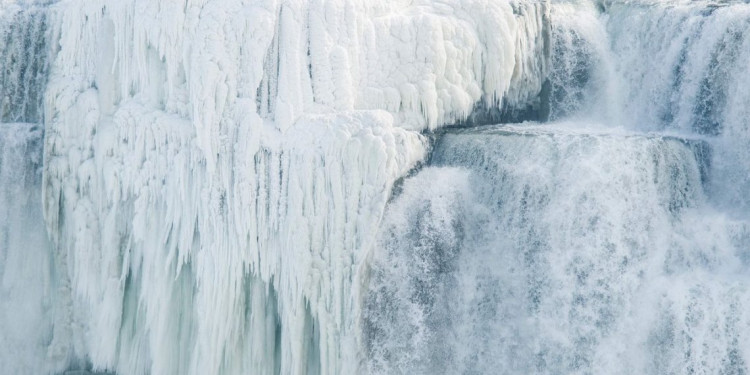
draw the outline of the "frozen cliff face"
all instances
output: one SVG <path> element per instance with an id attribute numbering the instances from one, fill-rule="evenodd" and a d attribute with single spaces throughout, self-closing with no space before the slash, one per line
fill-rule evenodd
<path id="1" fill-rule="evenodd" d="M 544 2 L 466 1 L 445 2 L 339 1 L 189 1 L 185 3 L 146 1 L 66 1 L 50 6 L 51 65 L 45 100 L 44 213 L 56 250 L 55 265 L 69 299 L 54 313 L 64 322 L 52 341 L 55 350 L 89 362 L 89 368 L 127 374 L 352 373 L 360 370 L 360 269 L 372 244 L 393 183 L 424 157 L 428 145 L 419 131 L 463 120 L 477 105 L 510 109 L 537 105 L 547 68 L 546 53 L 547 7 Z"/>

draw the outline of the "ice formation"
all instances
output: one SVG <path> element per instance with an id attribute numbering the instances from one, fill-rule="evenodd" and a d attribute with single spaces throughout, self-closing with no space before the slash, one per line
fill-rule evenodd
<path id="1" fill-rule="evenodd" d="M 750 4 L 670 1 L 378 0 L 186 0 L 0 0 L 0 345 L 0 368 L 16 373 L 216 374 L 489 373 L 744 373 L 750 360 L 749 278 L 750 137 L 749 122 Z M 498 121 L 547 120 L 564 123 L 444 130 L 449 125 L 476 126 Z"/>
<path id="2" fill-rule="evenodd" d="M 112 370 L 122 374 L 211 373 L 351 373 L 358 370 L 358 271 L 372 242 L 393 183 L 425 156 L 426 140 L 418 131 L 466 118 L 478 102 L 511 108 L 536 101 L 547 67 L 544 52 L 547 10 L 545 3 L 465 1 L 452 3 L 207 1 L 182 4 L 164 1 L 66 1 L 48 6 L 51 57 L 43 116 L 45 124 L 44 215 L 55 249 L 55 265 L 61 276 L 57 317 L 63 321 L 50 344 L 50 351 L 88 362 L 94 370 Z"/>

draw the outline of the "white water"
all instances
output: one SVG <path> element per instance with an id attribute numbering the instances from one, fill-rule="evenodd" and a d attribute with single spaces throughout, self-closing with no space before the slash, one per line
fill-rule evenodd
<path id="1" fill-rule="evenodd" d="M 668 133 L 707 136 L 714 154 L 712 161 L 711 199 L 723 209 L 741 216 L 747 216 L 750 193 L 750 131 L 750 89 L 747 72 L 750 61 L 750 7 L 747 3 L 669 2 L 654 1 L 629 3 L 609 2 L 605 14 L 599 15 L 597 9 L 566 4 L 555 7 L 552 17 L 558 27 L 556 41 L 557 62 L 552 77 L 560 91 L 578 93 L 574 95 L 560 96 L 558 108 L 562 115 L 593 118 L 597 121 L 644 131 L 663 131 Z"/>
<path id="2" fill-rule="evenodd" d="M 3 183 L 0 189 L 0 340 L 2 372 L 9 374 L 33 374 L 44 373 L 54 370 L 54 352 L 48 357 L 47 349 L 52 337 L 52 313 L 56 284 L 52 278 L 52 254 L 43 223 L 41 209 L 42 130 L 33 124 L 19 123 L 0 123 L 0 179 Z"/>
<path id="3" fill-rule="evenodd" d="M 0 10 L 0 58 L 2 65 L 0 71 L 0 122 L 40 122 L 42 99 L 46 78 L 48 61 L 47 57 L 49 53 L 45 39 L 47 30 L 46 10 L 43 1 L 30 1 L 26 3 L 19 3 L 4 1 Z"/>
<path id="4" fill-rule="evenodd" d="M 564 124 L 541 126 L 506 126 L 448 133 L 438 141 L 429 166 L 405 182 L 401 194 L 393 201 L 384 220 L 380 248 L 374 257 L 370 299 L 367 306 L 370 364 L 374 373 L 616 373 L 643 374 L 685 373 L 695 368 L 708 373 L 738 373 L 747 368 L 750 316 L 745 312 L 750 302 L 750 276 L 746 273 L 749 225 L 733 221 L 707 207 L 701 180 L 703 142 L 588 129 L 566 128 Z"/>
<path id="5" fill-rule="evenodd" d="M 0 8 L 0 110 L 0 374 L 41 374 L 59 371 L 68 353 L 56 352 L 52 347 L 55 318 L 54 311 L 59 286 L 56 280 L 53 251 L 47 235 L 42 215 L 43 129 L 40 110 L 46 77 L 47 49 L 45 44 L 46 22 L 44 7 L 33 3 L 23 4 L 2 2 Z"/>
<path id="6" fill-rule="evenodd" d="M 7 61 L 0 79 L 4 120 L 44 124 L 44 165 L 39 203 L 39 179 L 22 187 L 14 176 L 37 174 L 38 154 L 18 148 L 41 137 L 41 126 L 24 125 L 29 137 L 2 133 L 15 162 L 2 166 L 3 207 L 30 217 L 30 235 L 0 244 L 2 292 L 14 297 L 0 303 L 0 338 L 19 350 L 0 350 L 0 366 L 17 372 L 106 371 L 122 374 L 369 373 L 744 373 L 750 360 L 747 268 L 750 262 L 747 214 L 750 173 L 747 4 L 578 2 L 432 1 L 160 1 L 0 1 L 0 61 Z M 446 125 L 544 117 L 547 110 L 559 124 L 424 133 Z M 0 221 L 2 233 L 17 233 L 13 212 Z M 39 273 L 15 264 L 30 261 L 50 264 Z M 421 161 L 426 167 L 399 181 Z M 41 228 L 41 210 L 51 243 Z"/>
<path id="7" fill-rule="evenodd" d="M 591 373 L 661 374 L 674 373 L 747 373 L 750 354 L 749 236 L 747 187 L 750 86 L 750 7 L 746 4 L 709 5 L 701 2 L 612 3 L 606 5 L 559 3 L 552 7 L 551 117 L 565 123 L 450 130 L 438 140 L 427 167 L 405 181 L 386 213 L 373 263 L 365 327 L 371 373 Z"/>

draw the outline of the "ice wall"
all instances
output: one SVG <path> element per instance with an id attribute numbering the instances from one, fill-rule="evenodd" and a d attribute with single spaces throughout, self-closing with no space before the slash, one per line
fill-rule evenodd
<path id="1" fill-rule="evenodd" d="M 450 132 L 438 141 L 429 166 L 404 182 L 403 189 L 388 208 L 372 261 L 372 272 L 364 323 L 370 373 L 490 373 L 511 374 L 604 373 L 609 374 L 742 373 L 748 370 L 750 327 L 747 263 L 750 228 L 747 222 L 733 221 L 707 205 L 702 183 L 708 167 L 705 142 L 561 124 L 494 127 Z"/>
<path id="2" fill-rule="evenodd" d="M 47 226 L 57 250 L 55 263 L 70 299 L 56 314 L 64 323 L 54 338 L 56 347 L 95 370 L 112 370 L 122 374 L 353 373 L 361 369 L 359 269 L 372 243 L 393 183 L 424 157 L 427 143 L 419 132 L 464 119 L 478 104 L 515 108 L 537 100 L 546 72 L 545 38 L 547 7 L 543 2 L 452 1 L 448 2 L 338 1 L 135 1 L 67 1 L 52 5 L 50 32 L 56 40 L 45 99 L 45 146 L 44 207 Z"/>

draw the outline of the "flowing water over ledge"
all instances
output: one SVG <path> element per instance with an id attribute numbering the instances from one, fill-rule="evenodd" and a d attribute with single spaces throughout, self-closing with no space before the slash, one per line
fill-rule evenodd
<path id="1" fill-rule="evenodd" d="M 747 370 L 745 343 L 750 340 L 750 316 L 743 312 L 750 307 L 750 277 L 746 272 L 750 230 L 747 222 L 733 221 L 707 206 L 704 188 L 707 146 L 704 141 L 604 129 L 585 129 L 569 124 L 498 126 L 448 131 L 439 139 L 427 167 L 404 182 L 402 193 L 394 199 L 385 216 L 378 248 L 374 256 L 365 327 L 371 371 L 375 373 L 639 373 L 662 374 L 700 368 L 711 373 L 741 373 Z"/>
<path id="2" fill-rule="evenodd" d="M 53 323 L 52 312 L 56 285 L 52 277 L 52 248 L 47 237 L 41 209 L 42 151 L 42 131 L 38 125 L 23 123 L 0 123 L 0 182 L 0 238 L 0 347 L 2 351 L 0 358 L 4 371 L 10 374 L 34 374 L 50 372 L 50 364 L 38 360 L 47 357 L 47 348 L 52 338 Z"/>
<path id="3" fill-rule="evenodd" d="M 4 9 L 0 13 L 0 122 L 22 122 L 39 123 L 42 119 L 42 109 L 43 95 L 47 77 L 49 47 L 47 43 L 48 32 L 47 27 L 47 6 L 38 2 L 29 4 L 13 4 L 3 5 Z"/>
<path id="4" fill-rule="evenodd" d="M 397 1 L 360 8 L 332 0 L 307 9 L 307 2 L 233 9 L 239 2 L 214 0 L 192 14 L 179 4 L 156 0 L 97 4 L 96 0 L 67 0 L 53 17 L 47 0 L 5 0 L 0 11 L 0 372 L 30 374 L 107 375 L 94 369 L 116 369 L 121 373 L 334 373 L 358 370 L 378 374 L 418 373 L 747 374 L 750 360 L 750 111 L 750 5 L 739 2 L 653 1 L 454 2 L 455 8 L 431 1 L 410 9 Z M 555 122 L 440 130 L 429 159 L 403 182 L 382 214 L 392 181 L 423 155 L 422 135 L 404 129 L 433 129 L 451 121 L 470 125 L 549 118 Z M 41 212 L 43 171 L 54 236 L 68 236 L 65 249 L 50 245 Z M 360 44 L 338 39 L 343 30 L 358 31 L 353 20 L 369 27 Z M 288 122 L 292 108 L 307 112 L 297 125 Z M 367 71 L 367 87 L 357 87 L 358 68 Z M 504 87 L 503 112 L 495 96 Z M 264 147 L 247 153 L 243 147 L 259 144 Z M 409 85 L 414 75 L 428 83 Z"/>
<path id="5" fill-rule="evenodd" d="M 43 149 L 44 139 L 43 112 L 43 96 L 46 83 L 50 50 L 48 45 L 47 10 L 50 1 L 3 2 L 0 11 L 0 349 L 0 372 L 11 374 L 44 374 L 59 371 L 67 361 L 68 353 L 61 353 L 51 349 L 55 333 L 59 336 L 65 323 L 61 316 L 55 316 L 60 288 L 57 277 L 62 270 L 55 269 L 53 247 L 48 238 L 42 212 Z"/>

